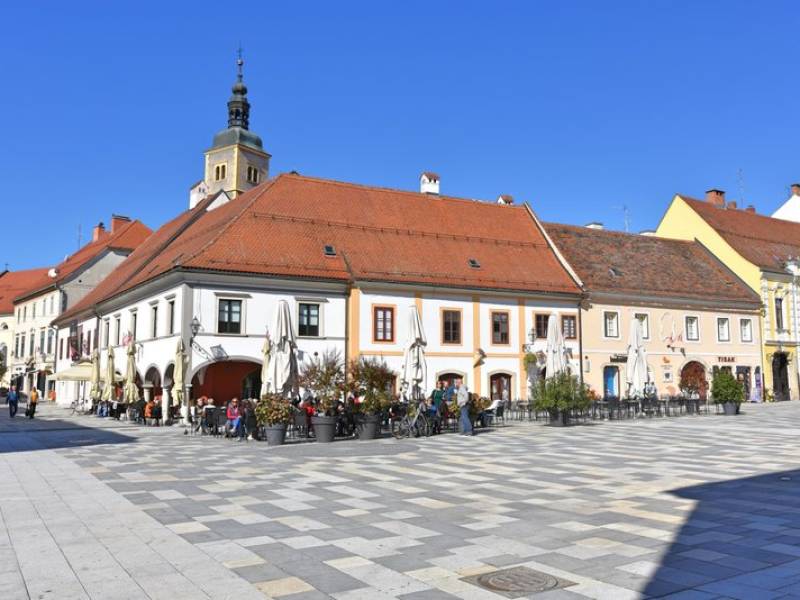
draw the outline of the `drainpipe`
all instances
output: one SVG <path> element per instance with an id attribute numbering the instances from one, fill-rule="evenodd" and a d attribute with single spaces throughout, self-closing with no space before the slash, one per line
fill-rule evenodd
<path id="1" fill-rule="evenodd" d="M 800 265 L 797 258 L 790 257 L 786 260 L 786 268 L 792 276 L 792 330 L 795 344 L 800 339 L 798 332 L 797 309 L 797 282 L 798 270 L 800 270 Z M 795 345 L 796 383 L 800 391 L 800 356 L 798 356 L 798 347 Z M 789 399 L 791 399 L 791 388 L 789 391 Z"/>

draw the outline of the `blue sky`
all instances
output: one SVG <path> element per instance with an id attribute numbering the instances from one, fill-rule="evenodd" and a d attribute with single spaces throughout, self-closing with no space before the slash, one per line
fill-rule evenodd
<path id="1" fill-rule="evenodd" d="M 252 109 L 251 125 L 272 155 L 271 174 L 292 170 L 311 175 L 414 190 L 422 169 L 440 173 L 443 193 L 489 200 L 504 192 L 529 202 L 543 219 L 582 224 L 596 219 L 617 230 L 624 226 L 622 205 L 628 207 L 632 232 L 655 226 L 674 192 L 698 195 L 715 186 L 767 213 L 777 208 L 800 173 L 797 149 L 800 136 L 797 84 L 800 14 L 795 2 L 688 2 L 345 2 L 134 2 L 17 2 L 4 7 L 4 34 L 0 38 L 0 68 L 5 80 L 0 100 L 0 174 L 5 222 L 0 260 L 14 269 L 53 264 L 76 249 L 79 224 L 85 240 L 92 226 L 114 212 L 134 216 L 154 228 L 186 208 L 188 186 L 202 176 L 203 152 L 226 121 L 226 103 L 235 72 L 235 50 L 241 40 Z"/>

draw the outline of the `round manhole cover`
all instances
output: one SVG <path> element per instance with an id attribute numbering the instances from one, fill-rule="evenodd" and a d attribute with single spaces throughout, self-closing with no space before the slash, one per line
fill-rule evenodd
<path id="1" fill-rule="evenodd" d="M 570 581 L 561 580 L 549 574 L 526 567 L 521 566 L 496 571 L 471 578 L 473 582 L 488 590 L 513 598 L 565 587 L 574 584 Z"/>

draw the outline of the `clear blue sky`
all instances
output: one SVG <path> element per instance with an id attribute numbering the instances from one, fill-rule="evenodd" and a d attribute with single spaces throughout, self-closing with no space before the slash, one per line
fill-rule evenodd
<path id="1" fill-rule="evenodd" d="M 702 195 L 708 187 L 721 187 L 764 212 L 773 211 L 787 195 L 787 186 L 800 178 L 798 81 L 800 13 L 796 2 L 436 2 L 162 2 L 152 3 L 21 2 L 4 6 L 0 58 L 4 85 L 0 100 L 0 171 L 4 225 L 0 261 L 16 269 L 52 264 L 76 248 L 78 224 L 85 232 L 112 212 L 132 215 L 154 228 L 186 208 L 188 186 L 202 176 L 203 154 L 215 132 L 225 126 L 227 100 L 235 71 L 235 49 L 241 40 L 252 109 L 251 128 L 261 135 L 272 157 L 272 175 L 285 171 L 414 190 L 421 170 L 440 172 L 443 193 L 491 200 L 503 192 L 529 202 L 543 219 L 581 224 L 596 219 L 615 229 L 623 229 L 622 205 L 629 207 L 631 231 L 654 227 L 674 192 Z"/>

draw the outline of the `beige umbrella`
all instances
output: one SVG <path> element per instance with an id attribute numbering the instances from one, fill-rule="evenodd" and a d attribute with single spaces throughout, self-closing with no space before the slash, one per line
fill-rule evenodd
<path id="1" fill-rule="evenodd" d="M 136 344 L 132 342 L 128 344 L 127 355 L 127 366 L 123 397 L 126 403 L 135 403 L 139 398 L 139 390 L 136 384 L 136 375 L 137 375 L 135 362 Z"/>
<path id="2" fill-rule="evenodd" d="M 174 367 L 173 374 L 173 387 L 172 392 L 173 406 L 179 406 L 183 404 L 184 394 L 184 374 L 186 366 L 185 361 L 185 349 L 182 339 L 179 339 L 177 344 Z"/>
<path id="3" fill-rule="evenodd" d="M 269 360 L 266 379 L 262 380 L 262 392 L 269 392 L 286 395 L 292 392 L 296 384 L 297 378 L 296 342 L 291 321 L 291 315 L 288 302 L 281 300 L 278 304 L 275 315 L 272 331 L 273 339 L 270 340 Z"/>
<path id="4" fill-rule="evenodd" d="M 90 390 L 89 395 L 90 399 L 94 402 L 98 401 L 101 397 L 100 382 L 100 356 L 99 351 L 96 347 L 92 352 L 91 363 Z"/>
<path id="5" fill-rule="evenodd" d="M 549 316 L 548 321 L 546 344 L 546 349 L 545 374 L 547 378 L 552 378 L 567 370 L 567 362 L 563 336 L 559 327 L 557 315 L 553 313 Z"/>
<path id="6" fill-rule="evenodd" d="M 267 389 L 268 385 L 270 363 L 270 359 L 272 348 L 272 342 L 269 334 L 269 330 L 266 331 L 266 338 L 262 350 L 262 363 L 261 378 L 262 384 L 260 392 L 260 396 L 264 396 L 269 390 Z"/>
<path id="7" fill-rule="evenodd" d="M 641 397 L 644 395 L 645 387 L 649 381 L 646 356 L 646 351 L 644 346 L 642 324 L 640 320 L 634 317 L 631 322 L 631 327 L 627 352 L 626 373 L 626 381 L 628 388 L 627 392 L 629 397 Z"/>
<path id="8" fill-rule="evenodd" d="M 115 400 L 114 389 L 116 378 L 116 374 L 114 362 L 114 350 L 109 346 L 107 353 L 107 359 L 105 383 L 101 398 L 104 401 L 111 401 Z"/>
<path id="9" fill-rule="evenodd" d="M 425 349 L 427 342 L 419 313 L 415 305 L 409 308 L 409 325 L 408 336 L 404 356 L 403 376 L 401 382 L 401 388 L 405 394 L 410 394 L 412 399 L 416 399 L 425 393 L 427 382 L 427 366 L 425 358 Z"/>

